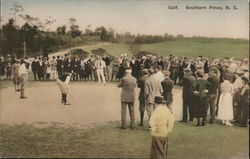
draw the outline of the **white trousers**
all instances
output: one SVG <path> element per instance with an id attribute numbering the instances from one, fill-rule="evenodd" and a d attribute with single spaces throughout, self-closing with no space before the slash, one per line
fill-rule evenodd
<path id="1" fill-rule="evenodd" d="M 98 83 L 102 83 L 101 82 L 102 79 L 103 83 L 107 83 L 105 81 L 104 70 L 102 69 L 97 69 L 96 72 L 97 70 Z"/>
<path id="2" fill-rule="evenodd" d="M 55 80 L 56 80 L 57 76 L 57 71 L 55 70 L 53 71 L 51 71 L 50 75 L 50 79 Z"/>

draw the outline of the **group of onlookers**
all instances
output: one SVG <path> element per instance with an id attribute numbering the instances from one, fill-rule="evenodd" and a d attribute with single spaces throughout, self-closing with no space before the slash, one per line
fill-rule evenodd
<path id="1" fill-rule="evenodd" d="M 151 55 L 145 55 L 134 57 L 130 57 L 125 54 L 118 56 L 113 59 L 107 55 L 91 55 L 88 57 L 82 57 L 72 56 L 65 54 L 64 56 L 42 57 L 35 57 L 31 62 L 28 58 L 20 60 L 10 56 L 0 57 L 0 78 L 13 79 L 16 84 L 16 91 L 22 90 L 19 85 L 21 74 L 27 74 L 28 70 L 32 71 L 34 76 L 34 80 L 46 81 L 51 80 L 55 80 L 65 72 L 71 73 L 71 81 L 87 80 L 94 80 L 106 84 L 106 81 L 120 80 L 126 75 L 126 69 L 130 68 L 131 72 L 131 76 L 135 78 L 140 90 L 139 98 L 140 102 L 141 125 L 143 125 L 144 111 L 146 110 L 149 118 L 154 110 L 154 97 L 162 95 L 167 102 L 168 107 L 172 108 L 173 97 L 172 90 L 174 83 L 183 86 L 183 121 L 193 120 L 193 118 L 197 118 L 197 126 L 206 124 L 207 118 L 207 111 L 210 110 L 210 117 L 209 122 L 214 123 L 216 114 L 218 119 L 221 119 L 225 125 L 232 125 L 229 121 L 233 119 L 237 122 L 241 123 L 242 127 L 246 125 L 247 111 L 248 107 L 246 106 L 249 101 L 248 97 L 249 65 L 249 59 L 237 60 L 230 58 L 221 59 L 203 57 L 201 56 L 195 58 L 185 57 L 179 57 L 171 55 L 166 57 Z M 21 65 L 25 65 L 26 70 L 22 69 Z M 155 81 L 156 78 L 160 83 Z"/>
<path id="2" fill-rule="evenodd" d="M 240 61 L 232 58 L 220 60 L 220 59 L 200 57 L 196 58 L 178 57 L 170 56 L 164 59 L 163 57 L 149 55 L 130 59 L 126 56 L 123 55 L 116 60 L 122 60 L 121 64 L 124 69 L 124 76 L 119 83 L 119 87 L 123 86 L 128 87 L 127 90 L 133 91 L 134 86 L 128 85 L 132 80 L 126 85 L 122 84 L 124 78 L 128 81 L 127 77 L 132 77 L 136 80 L 137 84 L 140 89 L 139 97 L 140 125 L 143 126 L 144 112 L 146 111 L 149 118 L 152 114 L 156 106 L 154 100 L 155 96 L 163 96 L 167 106 L 172 110 L 173 95 L 172 90 L 174 84 L 178 84 L 183 87 L 182 95 L 183 101 L 183 122 L 193 121 L 194 118 L 197 118 L 197 126 L 205 126 L 207 123 L 207 115 L 210 114 L 209 123 L 214 123 L 216 116 L 224 125 L 231 126 L 233 120 L 241 126 L 244 127 L 248 126 L 249 110 L 249 68 L 249 59 L 244 59 Z M 122 100 L 122 112 L 125 112 L 126 105 L 128 105 L 129 109 L 133 111 L 134 95 L 134 93 L 127 94 L 129 100 Z M 134 112 L 130 110 L 131 120 L 131 127 L 133 127 Z M 125 128 L 125 122 L 124 113 L 122 113 L 122 127 Z M 124 89 L 122 94 L 122 98 L 126 99 L 126 88 Z M 178 65 L 178 74 L 173 76 L 176 72 L 176 65 Z"/>

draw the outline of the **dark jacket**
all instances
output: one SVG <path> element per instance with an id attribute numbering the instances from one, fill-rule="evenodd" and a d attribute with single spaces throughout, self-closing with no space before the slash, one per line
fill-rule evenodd
<path id="1" fill-rule="evenodd" d="M 182 82 L 183 87 L 183 91 L 182 96 L 184 99 L 192 97 L 193 93 L 193 84 L 195 81 L 195 80 L 194 76 L 190 75 L 189 76 L 185 76 L 183 79 L 183 84 Z"/>
<path id="2" fill-rule="evenodd" d="M 211 86 L 208 90 L 208 94 L 217 94 L 218 89 L 220 85 L 220 82 L 218 77 L 214 75 L 212 76 L 210 76 L 207 80 L 211 85 Z"/>
<path id="3" fill-rule="evenodd" d="M 140 88 L 139 96 L 139 100 L 145 100 L 145 82 L 147 78 L 147 77 L 144 76 L 144 77 L 138 79 L 137 85 L 139 89 Z"/>
<path id="4" fill-rule="evenodd" d="M 161 82 L 161 83 L 163 90 L 163 91 L 162 95 L 164 96 L 164 100 L 166 100 L 166 103 L 169 104 L 173 102 L 173 95 L 172 91 L 173 87 L 173 81 L 171 79 L 167 78 L 165 79 Z"/>

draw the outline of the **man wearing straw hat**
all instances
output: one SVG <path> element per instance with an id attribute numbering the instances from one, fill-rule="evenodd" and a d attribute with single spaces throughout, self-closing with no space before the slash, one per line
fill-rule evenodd
<path id="1" fill-rule="evenodd" d="M 154 159 L 166 159 L 167 157 L 168 139 L 167 137 L 168 135 L 172 130 L 174 123 L 174 117 L 170 110 L 169 109 L 165 104 L 164 97 L 160 96 L 156 96 L 154 102 L 158 105 L 151 117 L 149 123 L 151 127 L 152 140 L 151 147 L 151 158 Z"/>

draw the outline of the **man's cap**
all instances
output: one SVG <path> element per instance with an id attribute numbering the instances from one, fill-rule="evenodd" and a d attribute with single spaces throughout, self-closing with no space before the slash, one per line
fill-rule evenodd
<path id="1" fill-rule="evenodd" d="M 163 96 L 155 96 L 154 102 L 157 104 L 162 104 L 167 102 L 165 101 Z"/>

